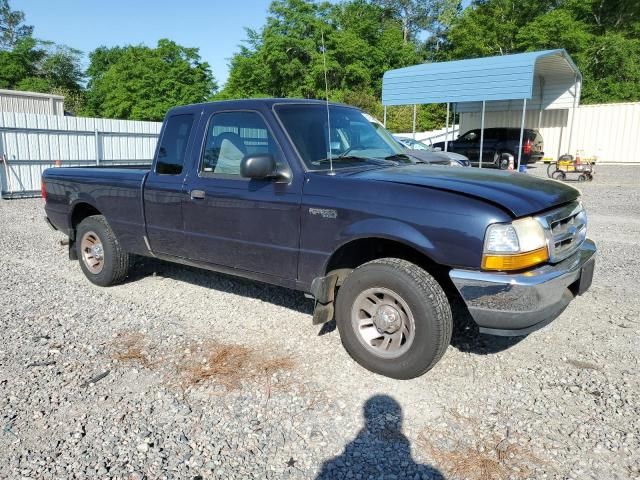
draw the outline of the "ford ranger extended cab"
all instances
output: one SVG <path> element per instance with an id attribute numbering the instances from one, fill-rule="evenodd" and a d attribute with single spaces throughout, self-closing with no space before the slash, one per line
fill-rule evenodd
<path id="1" fill-rule="evenodd" d="M 587 237 L 587 217 L 576 189 L 552 180 L 535 178 L 520 173 L 420 165 L 409 161 L 395 142 L 385 141 L 357 108 L 311 100 L 261 99 L 207 103 L 174 108 L 166 115 L 151 168 L 83 167 L 47 169 L 42 176 L 47 222 L 69 236 L 69 258 L 77 259 L 87 279 L 105 287 L 124 281 L 134 255 L 147 256 L 249 278 L 302 291 L 315 299 L 313 322 L 319 325 L 335 318 L 343 344 L 351 356 L 370 371 L 404 380 L 421 375 L 436 365 L 450 343 L 453 323 L 450 301 L 462 299 L 483 334 L 523 336 L 557 318 L 573 298 L 587 291 L 592 281 L 596 247 Z"/>

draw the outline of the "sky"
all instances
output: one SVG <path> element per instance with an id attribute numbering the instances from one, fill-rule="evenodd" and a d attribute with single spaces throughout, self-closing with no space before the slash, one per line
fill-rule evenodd
<path id="1" fill-rule="evenodd" d="M 203 60 L 208 62 L 219 85 L 223 85 L 228 75 L 228 61 L 245 38 L 245 27 L 257 29 L 264 24 L 270 0 L 154 0 L 101 0 L 11 0 L 10 4 L 13 10 L 22 10 L 26 16 L 26 23 L 34 26 L 34 37 L 51 41 L 81 50 L 86 55 L 99 46 L 111 46 L 131 44 L 144 44 L 154 47 L 159 38 L 168 38 L 186 47 L 198 47 Z M 84 67 L 89 63 L 85 57 Z"/>

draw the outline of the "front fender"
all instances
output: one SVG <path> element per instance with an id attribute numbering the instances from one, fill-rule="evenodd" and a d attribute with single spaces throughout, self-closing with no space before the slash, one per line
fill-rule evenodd
<path id="1" fill-rule="evenodd" d="M 336 251 L 343 246 L 355 240 L 367 238 L 378 238 L 395 241 L 404 244 L 417 250 L 426 255 L 432 260 L 434 260 L 435 247 L 431 241 L 421 232 L 411 225 L 395 219 L 385 218 L 371 218 L 358 221 L 349 225 L 340 232 L 338 236 L 338 247 Z"/>

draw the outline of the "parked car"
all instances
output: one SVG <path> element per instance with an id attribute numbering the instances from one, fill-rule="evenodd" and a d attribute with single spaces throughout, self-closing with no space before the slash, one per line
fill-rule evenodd
<path id="1" fill-rule="evenodd" d="M 378 133 L 381 138 L 391 145 L 395 145 L 411 163 L 460 167 L 458 166 L 470 166 L 468 159 L 461 155 L 455 153 L 439 152 L 433 149 L 423 150 L 414 150 L 407 147 L 395 137 L 392 133 L 388 131 L 380 121 L 364 112 L 363 115 L 371 124 Z"/>
<path id="2" fill-rule="evenodd" d="M 444 164 L 448 163 L 451 166 L 461 166 L 468 167 L 472 165 L 466 156 L 453 152 L 443 152 L 440 147 L 433 147 L 423 142 L 410 138 L 394 135 L 394 138 L 406 149 L 407 154 L 417 159 L 424 159 L 426 160 L 433 159 L 433 163 Z"/>
<path id="3" fill-rule="evenodd" d="M 511 160 L 517 161 L 520 138 L 520 128 L 485 128 L 482 161 L 482 166 L 507 169 Z M 447 150 L 465 155 L 470 161 L 472 166 L 478 166 L 481 135 L 480 128 L 469 131 L 448 143 Z M 542 136 L 536 129 L 525 129 L 523 133 L 523 143 L 521 159 L 521 166 L 541 161 L 544 156 L 544 144 Z M 433 145 L 444 150 L 444 142 L 438 142 Z"/>
<path id="4" fill-rule="evenodd" d="M 174 108 L 166 115 L 151 168 L 95 167 L 50 168 L 44 171 L 42 190 L 48 223 L 69 237 L 69 253 L 92 283 L 105 287 L 125 281 L 135 254 L 245 277 L 305 292 L 314 299 L 313 324 L 336 320 L 341 339 L 349 354 L 366 368 L 389 377 L 406 379 L 422 375 L 436 364 L 449 346 L 453 325 L 451 301 L 465 306 L 483 334 L 524 336 L 555 319 L 575 296 L 585 293 L 592 281 L 596 247 L 587 237 L 587 218 L 576 188 L 551 180 L 525 175 L 413 164 L 398 160 L 398 154 L 357 108 L 311 100 L 256 99 L 198 104 Z"/>

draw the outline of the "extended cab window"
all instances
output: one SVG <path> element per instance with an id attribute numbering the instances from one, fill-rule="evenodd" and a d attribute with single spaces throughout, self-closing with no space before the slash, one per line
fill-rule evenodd
<path id="1" fill-rule="evenodd" d="M 181 173 L 183 168 L 186 152 L 188 142 L 194 119 L 194 114 L 184 114 L 182 115 L 175 115 L 168 118 L 158 152 L 158 156 L 156 164 L 156 173 L 161 174 L 177 175 Z"/>
<path id="2" fill-rule="evenodd" d="M 273 139 L 263 119 L 257 112 L 226 112 L 215 114 L 211 117 L 208 128 L 201 166 L 202 173 L 233 175 L 240 175 L 240 164 L 243 158 L 248 155 L 270 154 L 278 161 L 277 149 Z"/>

